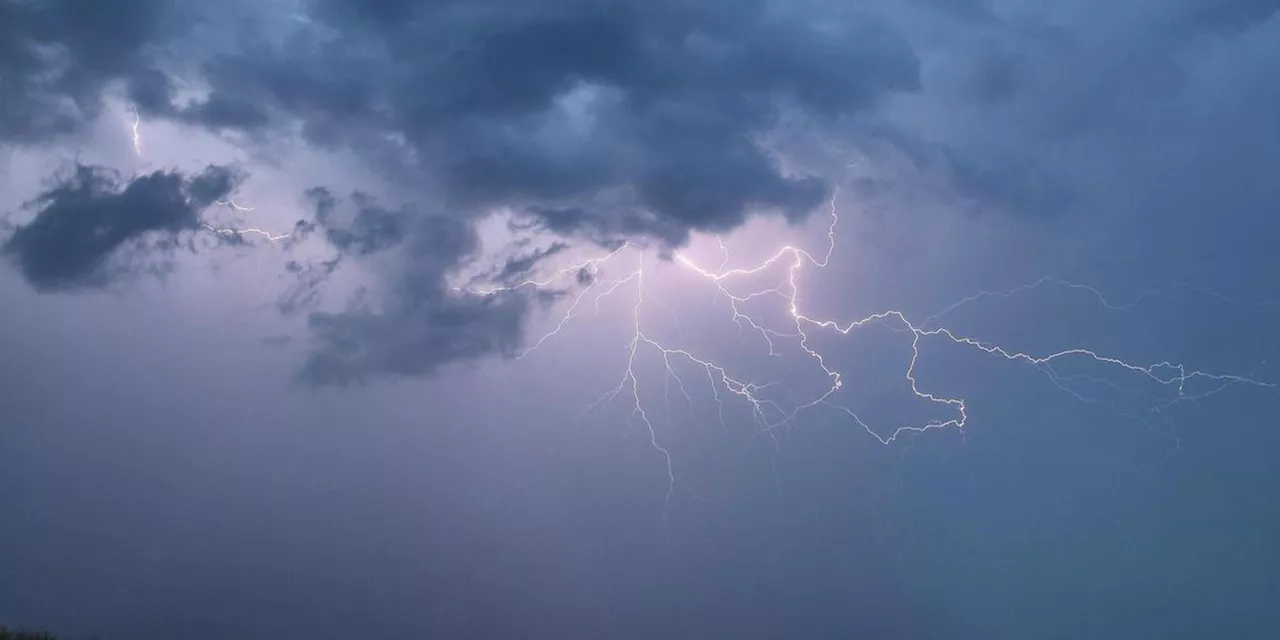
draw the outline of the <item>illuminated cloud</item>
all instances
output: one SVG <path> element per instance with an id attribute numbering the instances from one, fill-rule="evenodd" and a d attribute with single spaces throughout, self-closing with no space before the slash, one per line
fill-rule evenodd
<path id="1" fill-rule="evenodd" d="M 617 0 L 0 0 L 0 137 L 12 202 L 50 191 L 1 235 L 13 302 L 5 307 L 8 422 L 1 450 L 12 496 L 2 535 L 13 548 L 17 614 L 87 637 L 359 636 L 373 619 L 386 637 L 1091 637 L 1268 636 L 1275 627 L 1274 496 L 1276 344 L 1280 186 L 1280 3 L 1275 0 Z M 112 285 L 179 243 L 232 243 L 258 247 L 234 268 L 185 272 L 161 297 L 49 299 L 13 289 L 74 293 Z M 77 155 L 119 168 L 13 190 L 8 177 Z M 192 187 L 204 163 L 236 160 L 254 173 L 243 190 Z M 283 388 L 288 366 L 305 386 L 378 386 L 317 395 Z M 272 244 L 223 226 L 244 223 L 284 238 Z M 261 311 L 283 282 L 282 319 Z"/>
<path id="2" fill-rule="evenodd" d="M 1203 227 L 1206 209 L 1237 211 L 1267 206 L 1277 195 L 1260 177 L 1277 152 L 1251 141 L 1278 135 L 1271 114 L 1280 102 L 1270 84 L 1276 27 L 1275 2 L 1181 0 L 1125 11 L 1099 1 L 1076 13 L 1030 3 L 879 1 L 849 11 L 838 3 L 633 1 L 619 3 L 428 0 L 313 0 L 289 9 L 237 1 L 213 10 L 199 3 L 107 0 L 85 8 L 70 2 L 10 2 L 1 4 L 0 51 L 17 90 L 7 94 L 0 141 L 27 144 L 56 140 L 92 120 L 113 91 L 140 117 L 264 146 L 299 135 L 314 149 L 353 155 L 391 181 L 408 205 L 390 210 L 352 198 L 357 213 L 343 222 L 322 219 L 336 201 L 326 190 L 312 191 L 317 218 L 296 228 L 286 247 L 319 227 L 339 258 L 291 265 L 300 283 L 281 305 L 297 312 L 342 262 L 392 254 L 379 273 L 391 298 L 379 321 L 319 317 L 313 325 L 322 344 L 384 340 L 392 318 L 419 322 L 410 294 L 465 308 L 480 331 L 499 331 L 456 355 L 509 351 L 508 316 L 519 309 L 479 305 L 442 285 L 445 276 L 473 259 L 473 247 L 427 256 L 434 232 L 463 238 L 476 220 L 499 208 L 514 213 L 513 228 L 616 247 L 631 239 L 677 248 L 695 232 L 728 233 L 756 214 L 777 213 L 794 222 L 821 208 L 839 178 L 822 163 L 790 162 L 770 138 L 780 131 L 810 140 L 865 154 L 890 171 L 851 188 L 850 196 L 902 202 L 940 175 L 946 187 L 935 195 L 961 209 L 1038 216 L 1095 215 L 1115 233 L 1135 236 L 1133 261 L 1148 249 L 1138 242 L 1161 211 L 1166 224 Z M 512 255 L 492 273 L 516 280 L 550 255 Z M 433 372 L 437 367 L 396 365 L 388 373 Z M 371 372 L 387 358 L 361 358 L 358 369 Z M 415 348 L 436 348 L 434 339 L 404 339 Z M 1243 170 L 1224 160 L 1242 154 L 1250 160 Z"/>

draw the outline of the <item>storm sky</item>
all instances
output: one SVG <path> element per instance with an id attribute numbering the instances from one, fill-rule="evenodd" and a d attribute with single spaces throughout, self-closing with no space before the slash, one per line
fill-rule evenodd
<path id="1" fill-rule="evenodd" d="M 1280 1 L 1184 0 L 1052 3 L 1035 0 L 712 1 L 238 0 L 0 0 L 0 415 L 0 625 L 103 638 L 443 637 L 448 638 L 1266 638 L 1280 625 L 1276 403 L 1280 371 L 1280 217 Z M 795 252 L 758 274 L 717 282 L 687 267 L 746 270 L 791 245 L 820 260 L 789 271 Z M 843 333 L 790 315 L 847 323 L 886 311 L 898 312 Z M 1087 348 L 1044 363 L 1002 354 L 1046 355 Z"/>

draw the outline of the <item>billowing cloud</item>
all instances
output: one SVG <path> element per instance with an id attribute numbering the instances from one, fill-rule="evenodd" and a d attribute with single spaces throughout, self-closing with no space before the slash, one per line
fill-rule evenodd
<path id="1" fill-rule="evenodd" d="M 203 101 L 174 110 L 173 117 L 219 129 L 260 130 L 298 125 L 313 144 L 358 148 L 395 159 L 402 174 L 439 196 L 453 215 L 508 205 L 533 213 L 571 206 L 586 209 L 605 226 L 681 243 L 690 230 L 723 231 L 736 227 L 752 211 L 776 211 L 797 219 L 820 203 L 827 189 L 816 176 L 790 174 L 760 141 L 789 109 L 831 120 L 872 107 L 886 94 L 917 87 L 917 62 L 910 47 L 888 24 L 869 15 L 827 16 L 791 11 L 767 2 L 625 2 L 605 9 L 590 2 L 397 2 L 376 4 L 330 0 L 312 3 L 311 25 L 282 40 L 261 39 L 240 52 L 214 57 L 202 66 L 211 91 Z"/>
<path id="2" fill-rule="evenodd" d="M 797 221 L 820 204 L 830 190 L 820 177 L 791 172 L 761 140 L 790 112 L 830 122 L 875 106 L 886 94 L 917 87 L 917 62 L 911 49 L 888 24 L 868 14 L 821 17 L 760 2 L 703 4 L 634 1 L 604 11 L 591 3 L 429 2 L 360 3 L 328 0 L 309 4 L 309 22 L 287 37 L 258 39 L 241 51 L 215 56 L 201 66 L 210 91 L 198 102 L 157 111 L 186 124 L 269 136 L 296 126 L 313 145 L 357 150 L 405 180 L 435 214 L 381 208 L 365 196 L 352 196 L 355 214 L 341 224 L 334 219 L 337 202 L 326 190 L 311 191 L 318 226 L 342 258 L 360 258 L 398 246 L 402 274 L 391 276 L 384 308 L 310 318 L 318 346 L 302 374 L 310 382 L 345 382 L 378 373 L 417 375 L 434 372 L 442 363 L 515 349 L 528 301 L 513 295 L 478 297 L 447 289 L 443 277 L 471 257 L 470 219 L 502 206 L 516 212 L 525 227 L 609 244 L 626 237 L 647 237 L 669 245 L 683 243 L 691 231 L 729 231 L 755 212 L 776 212 Z M 336 270 L 338 262 L 292 265 L 299 281 L 283 305 L 295 311 L 314 299 L 314 289 Z M 513 279 L 565 248 L 562 244 L 513 256 L 492 273 L 497 280 Z M 165 86 L 157 77 L 147 95 L 162 95 Z"/>
<path id="3" fill-rule="evenodd" d="M 105 91 L 116 91 L 145 117 L 268 143 L 299 136 L 314 148 L 349 153 L 384 173 L 410 206 L 385 208 L 370 196 L 351 196 L 348 208 L 326 190 L 312 191 L 313 222 L 338 257 L 308 265 L 290 263 L 300 282 L 285 308 L 305 309 L 315 290 L 345 261 L 378 259 L 384 308 L 313 319 L 319 347 L 307 369 L 308 380 L 347 380 L 379 372 L 406 375 L 430 373 L 449 360 L 511 350 L 526 304 L 514 299 L 476 300 L 443 287 L 445 275 L 473 258 L 473 221 L 498 208 L 515 213 L 514 228 L 607 245 L 636 237 L 676 246 L 696 231 L 727 232 L 758 211 L 800 220 L 830 194 L 832 176 L 780 154 L 774 135 L 784 131 L 909 167 L 862 191 L 883 199 L 920 186 L 908 173 L 940 175 L 964 210 L 997 210 L 1030 218 L 1085 214 L 1112 233 L 1145 237 L 1156 220 L 1192 230 L 1179 238 L 1225 237 L 1231 225 L 1209 225 L 1198 212 L 1210 209 L 1236 216 L 1274 204 L 1277 194 L 1265 169 L 1280 161 L 1276 120 L 1277 0 L 1175 0 L 1123 6 L 1091 0 L 1071 10 L 1039 2 L 876 0 L 853 9 L 825 2 L 634 0 L 602 5 L 591 1 L 312 0 L 296 4 L 300 13 L 258 3 L 230 3 L 202 13 L 196 3 L 106 0 L 86 9 L 71 1 L 0 2 L 0 50 L 7 80 L 0 143 L 40 141 L 72 130 L 98 111 Z M 526 272 L 553 253 L 515 254 L 489 271 L 500 280 Z M 1274 226 L 1255 223 L 1243 245 L 1262 244 Z"/>
<path id="4" fill-rule="evenodd" d="M 103 287 L 129 271 L 120 261 L 126 251 L 171 248 L 180 233 L 200 228 L 200 212 L 235 189 L 237 174 L 226 167 L 212 166 L 191 177 L 172 171 L 159 171 L 125 181 L 106 168 L 78 165 L 27 205 L 36 211 L 30 222 L 18 225 L 0 247 L 0 253 L 12 260 L 29 283 L 39 291 L 60 291 Z"/>

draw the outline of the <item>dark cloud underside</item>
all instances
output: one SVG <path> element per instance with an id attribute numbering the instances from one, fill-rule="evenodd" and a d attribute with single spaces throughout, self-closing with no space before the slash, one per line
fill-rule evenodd
<path id="1" fill-rule="evenodd" d="M 0 251 L 15 263 L 26 280 L 39 291 L 56 291 L 104 287 L 122 273 L 111 269 L 111 261 L 126 249 L 149 238 L 172 242 L 180 232 L 198 229 L 200 212 L 231 192 L 236 182 L 236 175 L 228 168 L 211 166 L 202 173 L 189 177 L 176 172 L 159 171 L 124 182 L 114 173 L 101 167 L 76 165 L 73 170 L 28 205 L 36 211 L 31 222 L 19 225 L 0 247 Z"/>
<path id="2" fill-rule="evenodd" d="M 409 175 L 445 195 L 450 212 L 482 210 L 494 205 L 588 207 L 601 217 L 651 221 L 628 229 L 680 243 L 690 230 L 729 230 L 755 209 L 778 211 L 793 218 L 802 216 L 819 204 L 826 190 L 817 177 L 788 175 L 757 139 L 775 126 L 783 106 L 829 120 L 867 109 L 888 93 L 917 87 L 917 63 L 910 47 L 887 23 L 868 16 L 818 18 L 760 2 L 626 2 L 622 3 L 426 2 L 359 3 L 333 0 L 312 4 L 315 24 L 282 43 L 259 41 L 240 54 L 221 56 L 204 65 L 212 91 L 205 102 L 173 111 L 173 117 L 219 129 L 259 130 L 300 122 L 313 142 L 395 155 L 414 169 Z M 388 134 L 404 143 L 389 149 Z"/>

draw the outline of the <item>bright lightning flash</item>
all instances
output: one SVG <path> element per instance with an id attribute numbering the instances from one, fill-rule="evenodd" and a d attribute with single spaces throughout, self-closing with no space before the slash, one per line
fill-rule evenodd
<path id="1" fill-rule="evenodd" d="M 774 431 L 793 422 L 804 411 L 821 406 L 842 412 L 884 446 L 894 442 L 900 435 L 947 428 L 964 429 L 968 420 L 966 400 L 921 389 L 915 375 L 923 340 L 939 339 L 993 356 L 1030 365 L 1048 377 L 1054 385 L 1083 402 L 1098 402 L 1068 387 L 1068 380 L 1084 378 L 1123 390 L 1107 381 L 1080 375 L 1063 376 L 1053 367 L 1061 361 L 1082 360 L 1137 376 L 1173 391 L 1171 399 L 1159 401 L 1155 411 L 1178 402 L 1205 397 L 1237 383 L 1268 387 L 1275 385 L 1242 376 L 1208 373 L 1167 361 L 1147 365 L 1135 364 L 1085 348 L 1072 348 L 1045 354 L 1023 353 L 970 337 L 931 324 L 961 306 L 986 297 L 1009 297 L 1050 283 L 1089 292 L 1109 310 L 1131 307 L 1153 291 L 1126 305 L 1113 305 L 1092 287 L 1049 278 L 1005 292 L 986 291 L 964 299 L 917 323 L 898 310 L 888 310 L 850 321 L 811 317 L 801 306 L 800 270 L 806 265 L 826 268 L 835 249 L 838 220 L 835 192 L 829 204 L 830 223 L 827 229 L 827 245 L 820 257 L 801 248 L 785 246 L 752 268 L 726 269 L 730 254 L 722 242 L 718 243 L 725 259 L 714 269 L 702 266 L 686 255 L 675 253 L 674 260 L 689 272 L 709 283 L 728 300 L 734 322 L 761 335 L 771 355 L 778 355 L 779 343 L 790 343 L 826 377 L 828 384 L 808 399 L 787 407 L 761 393 L 778 383 L 754 383 L 730 372 L 729 366 L 711 360 L 686 347 L 668 346 L 647 332 L 640 313 L 646 302 L 656 299 L 646 295 L 645 278 L 647 272 L 643 252 L 639 252 L 635 267 L 620 278 L 596 279 L 601 267 L 620 258 L 627 244 L 601 257 L 585 260 L 540 279 L 490 289 L 466 288 L 471 293 L 486 295 L 526 288 L 538 289 L 555 286 L 573 275 L 586 283 L 557 324 L 518 357 L 524 357 L 560 333 L 579 312 L 584 300 L 595 291 L 593 305 L 598 312 L 600 301 L 625 287 L 633 287 L 632 334 L 627 344 L 628 362 L 616 386 L 586 408 L 590 411 L 625 395 L 631 407 L 629 420 L 644 426 L 654 449 L 663 457 L 668 477 L 667 507 L 677 484 L 671 450 L 663 446 L 642 397 L 636 363 L 638 354 L 645 349 L 662 357 L 668 382 L 673 379 L 686 399 L 690 397 L 672 362 L 683 361 L 706 373 L 723 424 L 725 403 L 719 391 L 725 390 L 749 406 L 761 433 L 778 446 Z M 876 322 L 912 335 L 912 354 L 903 376 L 915 397 L 946 410 L 951 417 L 899 426 L 884 436 L 865 422 L 853 409 L 835 403 L 833 397 L 845 383 L 843 375 L 810 343 L 812 331 L 829 331 L 844 335 Z M 743 311 L 745 303 L 766 296 L 782 297 L 788 313 L 785 327 L 770 326 L 769 320 Z M 741 290 L 742 282 L 775 266 L 786 265 L 786 283 L 773 288 Z M 1188 392 L 1187 384 L 1195 379 L 1215 384 L 1210 390 L 1196 394 Z"/>

